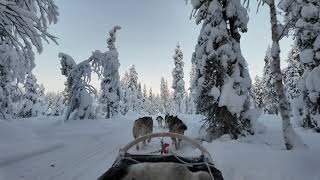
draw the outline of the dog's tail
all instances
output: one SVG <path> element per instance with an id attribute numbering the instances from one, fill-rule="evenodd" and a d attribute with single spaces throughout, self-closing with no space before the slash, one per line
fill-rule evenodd
<path id="1" fill-rule="evenodd" d="M 183 131 L 187 130 L 187 126 L 183 123 L 181 124 L 179 124 L 178 129 Z"/>

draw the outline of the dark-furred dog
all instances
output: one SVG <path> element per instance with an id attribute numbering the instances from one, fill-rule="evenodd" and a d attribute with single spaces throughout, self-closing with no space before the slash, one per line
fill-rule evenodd
<path id="1" fill-rule="evenodd" d="M 186 124 L 182 123 L 184 122 L 176 116 L 169 116 L 167 120 L 168 126 L 169 128 L 169 132 L 176 133 L 183 135 L 184 135 L 184 133 L 187 129 L 187 128 Z M 173 144 L 174 144 L 176 149 L 178 149 L 180 148 L 181 140 L 182 139 L 172 138 L 171 137 Z"/>
<path id="2" fill-rule="evenodd" d="M 158 125 L 161 129 L 163 126 L 163 118 L 160 116 L 159 115 L 156 119 L 158 123 Z"/>
<path id="3" fill-rule="evenodd" d="M 138 137 L 144 136 L 148 134 L 151 134 L 153 130 L 153 121 L 151 117 L 143 117 L 136 120 L 135 121 L 133 127 L 133 135 L 135 139 L 140 138 Z M 139 144 L 137 144 L 136 149 L 139 150 Z M 144 146 L 146 143 L 144 140 L 143 142 Z M 149 143 L 151 139 L 148 139 L 148 141 Z"/>

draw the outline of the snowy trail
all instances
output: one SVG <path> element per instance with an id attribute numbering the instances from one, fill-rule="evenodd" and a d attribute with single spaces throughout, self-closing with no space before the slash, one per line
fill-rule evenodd
<path id="1" fill-rule="evenodd" d="M 64 142 L 65 146 L 59 149 L 54 150 L 49 153 L 39 154 L 25 159 L 18 162 L 14 162 L 3 167 L 1 167 L 1 171 L 4 172 L 4 179 L 20 179 L 41 180 L 46 179 L 50 180 L 59 179 L 80 179 L 85 179 L 83 173 L 89 169 L 97 169 L 98 164 L 102 166 L 100 174 L 105 171 L 105 168 L 111 165 L 121 145 L 127 143 L 129 137 L 131 141 L 131 129 L 130 120 L 122 120 L 128 122 L 127 127 L 122 123 L 112 122 L 101 121 L 93 122 L 88 121 L 75 122 L 67 123 L 63 125 L 54 127 L 44 135 L 39 134 L 42 138 L 46 138 L 47 141 L 58 140 Z M 96 124 L 93 126 L 90 124 Z M 129 131 L 126 133 L 123 131 Z"/>
<path id="2" fill-rule="evenodd" d="M 123 117 L 110 120 L 95 120 L 71 121 L 64 124 L 59 124 L 59 119 L 34 120 L 18 122 L 19 127 L 18 131 L 24 130 L 23 135 L 14 137 L 17 142 L 16 147 L 25 151 L 34 152 L 31 156 L 24 156 L 24 158 L 0 165 L 0 180 L 82 180 L 95 179 L 109 168 L 114 161 L 118 153 L 119 148 L 133 140 L 132 133 L 132 125 L 137 116 L 131 115 L 132 116 Z M 236 141 L 220 139 L 211 143 L 202 143 L 211 154 L 218 169 L 221 170 L 226 180 L 299 180 L 303 179 L 320 180 L 320 173 L 317 169 L 320 162 L 320 158 L 318 154 L 320 150 L 320 135 L 312 132 L 303 130 L 298 128 L 299 133 L 311 149 L 295 151 L 284 151 L 279 118 L 272 116 L 265 116 L 259 119 L 263 122 L 265 128 L 263 134 L 258 134 L 240 139 Z M 187 124 L 188 128 L 185 134 L 190 137 L 197 138 L 200 126 L 201 116 L 180 115 L 179 117 Z M 194 155 L 199 155 L 199 152 L 184 142 L 182 144 L 183 149 L 176 152 L 187 156 Z M 155 139 L 138 153 L 148 153 L 159 149 L 159 145 L 160 139 Z M 36 139 L 38 143 L 43 142 L 42 146 L 28 147 L 27 144 L 31 144 Z M 154 132 L 160 132 L 167 131 L 157 127 L 156 121 L 154 121 Z M 64 144 L 58 148 L 50 147 L 57 142 Z M 47 151 L 40 152 L 32 151 L 46 147 Z M 165 141 L 171 143 L 171 139 L 165 139 Z M 135 148 L 130 151 L 136 153 Z M 15 147 L 12 143 L 10 147 Z"/>

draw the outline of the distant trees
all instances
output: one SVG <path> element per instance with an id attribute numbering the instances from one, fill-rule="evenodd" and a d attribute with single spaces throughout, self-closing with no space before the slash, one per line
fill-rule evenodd
<path id="1" fill-rule="evenodd" d="M 179 44 L 178 44 L 175 50 L 175 53 L 173 57 L 175 66 L 172 72 L 173 80 L 172 85 L 173 91 L 174 89 L 173 96 L 175 105 L 175 109 L 177 113 L 182 113 L 182 102 L 184 98 L 185 92 L 185 83 L 183 79 L 184 78 L 184 74 L 183 67 L 184 69 L 183 55 L 182 51 Z"/>
<path id="2" fill-rule="evenodd" d="M 253 92 L 254 103 L 257 109 L 264 110 L 265 104 L 265 92 L 266 88 L 262 78 L 258 76 L 256 76 L 254 81 L 253 86 L 252 88 Z"/>
<path id="3" fill-rule="evenodd" d="M 122 94 L 120 104 L 120 108 L 123 115 L 124 115 L 129 112 L 133 112 L 142 113 L 144 110 L 144 106 L 146 102 L 145 96 L 142 91 L 141 86 L 141 85 L 138 81 L 138 74 L 136 70 L 134 65 L 132 65 L 129 69 L 129 73 L 127 70 L 125 73 L 121 81 L 121 88 Z M 146 93 L 146 89 L 145 91 L 144 93 Z"/>
<path id="4" fill-rule="evenodd" d="M 58 92 L 59 93 L 49 92 L 45 95 L 45 102 L 47 103 L 47 107 L 46 114 L 48 116 L 62 116 L 64 112 L 65 108 L 64 98 L 62 93 Z"/>
<path id="5" fill-rule="evenodd" d="M 264 91 L 263 96 L 263 110 L 265 113 L 272 114 L 278 114 L 279 106 L 279 100 L 276 89 L 275 84 L 275 79 L 273 78 L 273 74 L 272 69 L 273 59 L 271 55 L 271 50 L 272 49 L 268 48 L 266 54 L 265 59 L 264 57 L 265 65 L 263 70 L 263 74 L 262 81 L 264 89 L 262 90 Z"/>
<path id="6" fill-rule="evenodd" d="M 225 134 L 230 134 L 233 138 L 237 138 L 241 135 L 245 135 L 253 132 L 251 125 L 252 120 L 249 114 L 249 107 L 250 101 L 249 96 L 249 92 L 251 85 L 251 81 L 245 59 L 242 57 L 240 47 L 240 32 L 247 32 L 248 16 L 246 10 L 239 1 L 229 1 L 225 0 L 221 1 L 204 0 L 202 1 L 192 1 L 194 12 L 194 16 L 197 24 L 203 23 L 193 57 L 193 62 L 196 67 L 196 73 L 193 84 L 193 90 L 198 112 L 206 116 L 207 131 L 212 138 L 217 138 Z"/>

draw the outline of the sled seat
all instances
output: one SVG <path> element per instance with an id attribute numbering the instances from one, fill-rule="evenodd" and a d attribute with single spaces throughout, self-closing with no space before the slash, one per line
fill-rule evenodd
<path id="1" fill-rule="evenodd" d="M 222 174 L 219 170 L 215 168 L 213 164 L 209 163 L 209 166 L 206 165 L 205 162 L 204 156 L 188 158 L 179 156 L 171 155 L 132 155 L 128 153 L 126 153 L 123 159 L 119 162 L 115 162 L 109 170 L 105 172 L 102 176 L 100 176 L 98 180 L 124 180 L 124 179 L 129 172 L 129 167 L 136 164 L 143 163 L 168 163 L 168 165 L 172 163 L 176 163 L 179 164 L 184 165 L 187 167 L 189 171 L 194 172 L 199 172 L 201 171 L 206 172 L 209 174 L 211 173 L 214 178 L 214 180 L 223 180 L 223 178 Z M 211 172 L 209 172 L 208 166 L 209 167 Z"/>

